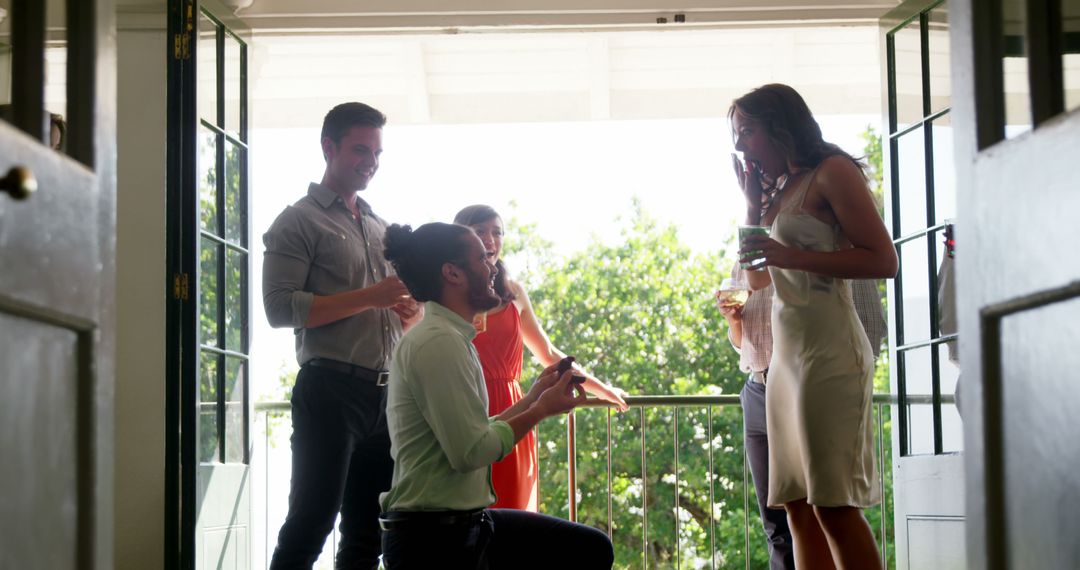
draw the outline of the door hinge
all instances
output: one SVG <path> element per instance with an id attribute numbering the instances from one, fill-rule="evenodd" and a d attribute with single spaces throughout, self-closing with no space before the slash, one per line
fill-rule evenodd
<path id="1" fill-rule="evenodd" d="M 178 33 L 174 35 L 174 59 L 179 60 L 190 60 L 190 35 L 187 31 L 183 33 Z"/>
<path id="2" fill-rule="evenodd" d="M 185 301 L 189 299 L 189 275 L 186 273 L 174 274 L 173 287 L 173 299 Z"/>
<path id="3" fill-rule="evenodd" d="M 186 2 L 182 25 L 183 31 L 174 35 L 174 59 L 179 60 L 190 60 L 190 41 L 193 30 L 193 8 L 191 2 Z"/>

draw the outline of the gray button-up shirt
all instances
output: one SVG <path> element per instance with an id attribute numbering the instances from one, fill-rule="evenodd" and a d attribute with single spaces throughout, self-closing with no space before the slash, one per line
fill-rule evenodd
<path id="1" fill-rule="evenodd" d="M 357 204 L 361 213 L 359 222 L 355 221 L 341 198 L 329 188 L 312 182 L 306 196 L 284 210 L 264 235 L 263 300 L 269 324 L 274 327 L 291 327 L 295 329 L 297 360 L 301 365 L 313 358 L 320 357 L 385 370 L 394 346 L 402 335 L 401 320 L 389 309 L 373 309 L 314 328 L 304 328 L 315 295 L 326 296 L 371 286 L 394 272 L 383 256 L 386 222 L 374 214 L 370 206 L 357 196 Z"/>

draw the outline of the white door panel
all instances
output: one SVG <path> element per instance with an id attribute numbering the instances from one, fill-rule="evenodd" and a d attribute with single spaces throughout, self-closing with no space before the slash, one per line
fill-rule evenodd
<path id="1" fill-rule="evenodd" d="M 190 209 L 195 226 L 181 228 L 183 256 L 194 261 L 190 276 L 191 296 L 185 303 L 194 303 L 194 310 L 184 315 L 183 353 L 193 355 L 198 365 L 183 372 L 183 415 L 195 434 L 186 443 L 192 468 L 182 469 L 192 494 L 184 498 L 193 534 L 184 549 L 194 549 L 190 556 L 196 569 L 247 570 L 251 565 L 252 508 L 251 503 L 249 368 L 250 338 L 250 233 L 247 224 L 249 164 L 246 78 L 250 31 L 230 10 L 215 0 L 200 0 L 193 8 L 191 55 L 185 60 L 182 81 L 188 83 L 185 93 L 194 93 L 195 105 L 186 107 L 182 128 L 195 144 L 183 149 L 195 153 L 184 164 L 183 209 Z"/>
<path id="2" fill-rule="evenodd" d="M 966 554 L 962 538 L 965 521 L 962 423 L 952 399 L 958 379 L 958 368 L 950 360 L 947 343 L 953 332 L 941 330 L 940 269 L 946 257 L 943 236 L 947 222 L 957 218 L 954 166 L 954 102 L 950 82 L 950 3 L 937 0 L 907 0 L 881 19 L 884 105 L 886 216 L 899 255 L 900 269 L 889 289 L 891 386 L 899 401 L 892 409 L 894 514 L 896 568 L 906 570 L 963 568 Z"/>
<path id="3" fill-rule="evenodd" d="M 1064 21 L 1024 10 L 1043 5 L 1035 2 L 1006 2 L 1009 21 L 979 0 L 954 0 L 953 63 L 966 62 L 953 84 L 957 99 L 967 102 L 957 109 L 957 166 L 962 227 L 959 235 L 958 274 L 961 360 L 964 370 L 964 393 L 969 567 L 975 569 L 1080 568 L 1080 549 L 1076 537 L 1080 522 L 1080 490 L 1075 471 L 1080 462 L 1075 441 L 1080 393 L 1076 390 L 1080 360 L 1077 320 L 1080 315 L 1080 266 L 1076 250 L 1080 237 L 1080 226 L 1074 222 L 1080 205 L 1080 190 L 1075 177 L 1076 148 L 1080 148 L 1080 112 L 1062 112 L 1062 81 L 1055 68 L 1061 64 L 1056 48 L 1076 49 L 1074 40 L 1055 47 L 1044 32 L 1029 39 L 1023 25 L 1014 25 L 1017 16 L 1046 30 L 1060 29 Z M 1000 74 L 1026 70 L 1031 92 L 1005 93 L 1015 85 Z M 993 35 L 1002 31 L 1010 36 L 1008 43 Z M 1066 1 L 1059 5 L 1076 9 L 1076 2 Z M 1008 51 L 1022 41 L 1025 49 Z"/>

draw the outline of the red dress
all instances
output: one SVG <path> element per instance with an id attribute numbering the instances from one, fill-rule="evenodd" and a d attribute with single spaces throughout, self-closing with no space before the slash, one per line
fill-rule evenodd
<path id="1" fill-rule="evenodd" d="M 523 341 L 520 329 L 520 317 L 517 307 L 511 302 L 503 309 L 487 315 L 486 330 L 475 337 L 473 343 L 477 350 L 482 367 L 489 399 L 489 415 L 493 416 L 501 413 L 523 398 L 519 381 L 522 371 Z M 508 508 L 536 511 L 538 470 L 536 443 L 534 432 L 530 432 L 520 440 L 506 457 L 492 465 L 492 482 L 497 498 L 491 508 Z"/>

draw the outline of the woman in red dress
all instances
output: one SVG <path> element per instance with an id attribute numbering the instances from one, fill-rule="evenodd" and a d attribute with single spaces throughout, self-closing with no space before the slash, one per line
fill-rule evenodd
<path id="1" fill-rule="evenodd" d="M 478 334 L 473 340 L 482 366 L 489 398 L 489 415 L 498 415 L 522 398 L 520 383 L 522 368 L 523 346 L 527 346 L 542 366 L 549 366 L 566 355 L 554 346 L 540 325 L 525 291 L 519 283 L 509 278 L 501 258 L 504 231 L 502 219 L 493 208 L 483 205 L 465 207 L 455 216 L 454 223 L 471 227 L 485 245 L 488 255 L 495 259 L 498 270 L 494 287 L 504 303 L 484 315 L 477 324 Z M 513 450 L 502 460 L 492 465 L 492 483 L 498 499 L 492 508 L 509 508 L 536 511 L 538 468 L 535 434 L 531 433 L 519 441 Z M 627 409 L 624 392 L 601 381 L 584 371 L 575 362 L 574 366 L 586 379 L 584 389 L 598 398 L 610 402 L 622 411 Z"/>

